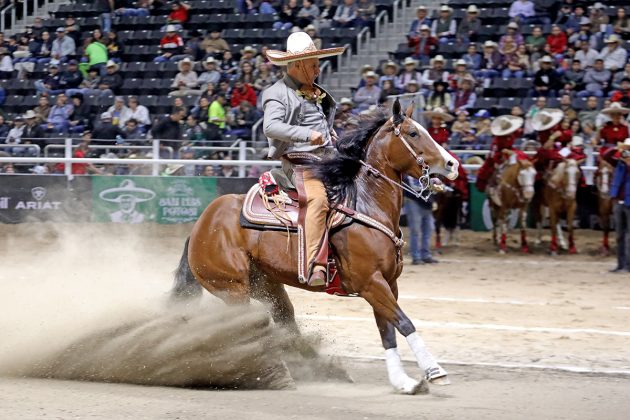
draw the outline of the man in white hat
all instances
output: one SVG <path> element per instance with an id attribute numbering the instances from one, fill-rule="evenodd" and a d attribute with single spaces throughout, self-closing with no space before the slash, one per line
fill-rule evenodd
<path id="1" fill-rule="evenodd" d="M 547 55 L 540 60 L 540 69 L 535 73 L 534 82 L 534 86 L 535 96 L 544 96 L 546 97 L 555 96 L 557 91 L 561 86 L 561 81 L 560 76 L 554 67 L 554 62 L 553 58 Z"/>
<path id="2" fill-rule="evenodd" d="M 176 75 L 171 86 L 174 90 L 169 93 L 169 96 L 176 96 L 199 95 L 203 92 L 199 89 L 199 83 L 197 74 L 193 69 L 193 62 L 190 58 L 186 57 L 178 63 L 178 67 L 179 71 Z"/>
<path id="3" fill-rule="evenodd" d="M 439 14 L 438 18 L 432 22 L 431 31 L 431 35 L 439 39 L 439 43 L 446 43 L 455 38 L 457 31 L 457 23 L 452 14 L 452 9 L 447 5 L 442 5 L 439 10 Z"/>
<path id="4" fill-rule="evenodd" d="M 357 90 L 354 95 L 354 103 L 357 104 L 357 110 L 360 112 L 369 109 L 373 105 L 378 105 L 381 92 L 381 88 L 378 87 L 377 82 L 377 75 L 373 70 L 365 74 L 366 85 Z"/>
<path id="5" fill-rule="evenodd" d="M 395 86 L 395 79 L 397 78 L 398 68 L 398 64 L 395 62 L 390 60 L 383 65 L 383 75 L 379 78 L 378 83 L 378 87 L 382 88 L 384 82 L 388 80 L 391 81 L 393 86 Z"/>
<path id="6" fill-rule="evenodd" d="M 613 177 L 610 192 L 610 196 L 614 201 L 614 208 L 613 212 L 614 216 L 617 240 L 617 266 L 610 271 L 614 273 L 626 273 L 630 272 L 630 138 L 627 138 L 623 141 L 618 143 L 616 149 L 614 148 L 607 152 L 601 156 L 614 166 Z"/>
<path id="7" fill-rule="evenodd" d="M 416 18 L 412 22 L 407 37 L 409 41 L 419 36 L 421 29 L 423 25 L 430 27 L 431 23 L 431 20 L 428 16 L 428 10 L 426 6 L 421 5 L 416 8 Z"/>
<path id="8" fill-rule="evenodd" d="M 627 61 L 627 51 L 621 47 L 621 40 L 618 35 L 613 34 L 606 38 L 605 41 L 606 47 L 603 48 L 599 57 L 604 60 L 604 67 L 612 72 L 622 69 Z"/>
<path id="9" fill-rule="evenodd" d="M 181 36 L 177 32 L 176 25 L 168 24 L 165 29 L 166 34 L 160 41 L 160 53 L 154 60 L 156 63 L 169 61 L 177 61 L 184 57 L 181 57 L 184 47 L 184 42 Z"/>
<path id="10" fill-rule="evenodd" d="M 345 97 L 340 100 L 339 104 L 339 108 L 336 113 L 334 123 L 334 129 L 338 132 L 339 136 L 347 126 L 349 121 L 354 117 L 354 111 L 353 113 L 354 104 L 350 98 Z"/>
<path id="11" fill-rule="evenodd" d="M 273 159 L 280 158 L 283 162 L 283 170 L 289 179 L 293 179 L 293 165 L 283 156 L 292 152 L 305 152 L 320 156 L 332 150 L 336 135 L 333 128 L 336 104 L 331 95 L 314 82 L 319 74 L 319 59 L 342 54 L 345 48 L 317 49 L 308 34 L 301 32 L 295 32 L 288 37 L 286 51 L 267 50 L 266 55 L 273 64 L 287 67 L 285 76 L 263 92 L 262 105 L 264 112 L 263 130 L 269 140 L 270 146 L 268 156 Z M 305 222 L 305 229 L 308 266 L 307 283 L 312 286 L 319 286 L 325 284 L 325 267 L 313 264 L 325 229 L 325 222 L 328 210 L 328 202 L 325 188 L 321 181 L 313 176 L 309 171 L 304 171 L 304 190 L 307 197 L 308 209 Z"/>
<path id="12" fill-rule="evenodd" d="M 429 57 L 437 47 L 438 41 L 431 33 L 429 26 L 425 25 L 422 25 L 419 30 L 419 34 L 408 40 L 408 46 L 414 49 L 414 58 L 420 59 L 425 57 Z"/>
<path id="13" fill-rule="evenodd" d="M 101 77 L 100 83 L 98 87 L 103 92 L 108 91 L 108 90 L 116 94 L 124 82 L 118 70 L 119 68 L 118 64 L 111 60 L 109 60 L 106 65 L 106 74 Z"/>
<path id="14" fill-rule="evenodd" d="M 420 83 L 422 82 L 422 75 L 417 69 L 418 62 L 411 57 L 407 57 L 403 62 L 403 70 L 397 78 L 395 83 L 395 87 L 400 90 L 403 90 L 407 83 L 411 80 L 415 80 Z"/>
<path id="15" fill-rule="evenodd" d="M 436 55 L 430 62 L 430 67 L 423 72 L 420 82 L 424 88 L 429 89 L 433 86 L 434 82 L 439 81 L 448 82 L 449 76 L 449 72 L 444 69 L 445 65 L 445 58 L 441 55 Z M 423 91 L 425 95 L 429 94 L 429 90 Z"/>
<path id="16" fill-rule="evenodd" d="M 517 159 L 527 159 L 527 156 L 521 152 L 514 149 L 513 146 L 516 140 L 522 136 L 524 120 L 522 118 L 509 115 L 503 115 L 495 119 L 492 123 L 490 129 L 493 138 L 490 148 L 490 152 L 486 158 L 477 175 L 476 188 L 483 193 L 492 179 L 495 171 L 505 160 L 506 154 L 506 150 L 518 153 Z"/>
<path id="17" fill-rule="evenodd" d="M 626 138 L 630 137 L 630 133 L 627 125 L 623 119 L 630 113 L 630 109 L 622 106 L 619 102 L 614 102 L 608 107 L 603 109 L 601 113 L 609 117 L 610 121 L 606 122 L 601 128 L 596 138 L 597 143 L 599 143 L 601 147 L 600 152 L 603 155 L 608 150 L 617 144 L 624 141 Z"/>
<path id="18" fill-rule="evenodd" d="M 462 44 L 469 44 L 472 40 L 472 42 L 476 41 L 477 35 L 481 27 L 481 21 L 478 17 L 479 13 L 479 10 L 476 5 L 471 5 L 467 7 L 466 15 L 459 24 L 457 28 L 457 40 Z"/>
<path id="19" fill-rule="evenodd" d="M 221 73 L 217 69 L 217 62 L 214 57 L 208 56 L 205 60 L 203 64 L 206 71 L 200 74 L 198 78 L 199 85 L 202 92 L 205 92 L 209 83 L 215 86 L 219 84 L 221 77 Z"/>

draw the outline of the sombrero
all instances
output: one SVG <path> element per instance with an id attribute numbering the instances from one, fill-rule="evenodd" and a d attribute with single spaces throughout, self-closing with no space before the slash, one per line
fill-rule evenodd
<path id="1" fill-rule="evenodd" d="M 444 121 L 449 122 L 454 120 L 454 117 L 443 109 L 439 107 L 438 107 L 431 111 L 427 111 L 423 112 L 423 115 L 428 118 L 432 118 L 436 117 L 440 118 Z"/>
<path id="2" fill-rule="evenodd" d="M 382 68 L 383 70 L 383 72 L 386 68 L 391 67 L 395 69 L 395 73 L 398 73 L 399 67 L 397 63 L 393 61 L 390 60 L 383 64 Z"/>
<path id="3" fill-rule="evenodd" d="M 506 136 L 513 133 L 523 126 L 524 120 L 520 117 L 509 115 L 504 115 L 497 118 L 491 123 L 490 130 L 493 135 L 498 136 Z"/>
<path id="4" fill-rule="evenodd" d="M 532 128 L 536 131 L 544 131 L 550 129 L 556 125 L 562 120 L 564 116 L 564 112 L 558 109 L 544 108 L 535 115 L 532 121 Z"/>
<path id="5" fill-rule="evenodd" d="M 607 115 L 617 113 L 622 114 L 626 114 L 630 113 L 630 108 L 626 108 L 622 106 L 619 102 L 612 102 L 608 108 L 604 108 L 601 112 Z"/>
<path id="6" fill-rule="evenodd" d="M 269 50 L 265 53 L 267 57 L 273 64 L 283 66 L 296 61 L 313 58 L 322 58 L 340 55 L 345 51 L 345 47 L 328 48 L 319 50 L 314 44 L 310 36 L 305 32 L 296 32 L 289 35 L 287 42 L 287 51 Z"/>
<path id="7" fill-rule="evenodd" d="M 136 186 L 133 180 L 126 179 L 121 182 L 120 187 L 111 188 L 100 192 L 99 196 L 102 200 L 119 203 L 121 201 L 121 197 L 126 196 L 131 196 L 135 198 L 136 202 L 141 202 L 148 201 L 154 198 L 156 194 L 154 191 Z"/>
<path id="8" fill-rule="evenodd" d="M 194 62 L 188 57 L 186 57 L 178 62 L 177 64 L 179 72 L 180 71 L 182 71 L 182 66 L 185 64 L 189 64 L 191 69 L 191 71 L 194 64 Z"/>
<path id="9" fill-rule="evenodd" d="M 175 173 L 184 167 L 184 165 L 182 164 L 169 164 L 164 171 L 164 174 L 168 176 L 174 175 Z"/>
<path id="10" fill-rule="evenodd" d="M 468 158 L 467 158 L 465 162 L 463 163 L 468 164 L 472 164 L 481 165 L 484 163 L 484 159 L 479 156 L 472 156 Z"/>

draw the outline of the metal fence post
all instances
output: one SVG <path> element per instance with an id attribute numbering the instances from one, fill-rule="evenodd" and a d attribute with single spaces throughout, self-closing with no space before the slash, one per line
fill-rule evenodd
<path id="1" fill-rule="evenodd" d="M 65 157 L 64 166 L 64 173 L 70 182 L 73 178 L 72 171 L 72 167 L 71 160 L 73 156 L 72 147 L 72 138 L 66 138 L 65 140 L 64 159 Z"/>
<path id="2" fill-rule="evenodd" d="M 239 160 L 246 160 L 246 146 L 245 141 L 242 140 L 242 139 L 238 139 L 240 140 L 238 147 L 239 147 L 238 155 L 239 153 Z M 244 178 L 246 175 L 246 167 L 244 166 L 239 166 L 238 173 L 239 178 Z"/>
<path id="3" fill-rule="evenodd" d="M 160 158 L 160 141 L 157 139 L 153 139 L 152 142 L 152 148 L 153 146 L 152 153 L 153 153 L 152 160 L 153 158 L 154 162 L 152 165 L 152 175 L 154 176 L 158 176 L 159 174 L 159 164 L 158 162 Z"/>

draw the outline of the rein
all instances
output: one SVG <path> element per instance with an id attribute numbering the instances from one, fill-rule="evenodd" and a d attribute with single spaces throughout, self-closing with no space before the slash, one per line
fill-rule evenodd
<path id="1" fill-rule="evenodd" d="M 403 181 L 398 182 L 390 178 L 369 164 L 362 160 L 358 161 L 366 168 L 370 174 L 383 179 L 393 185 L 409 193 L 415 197 L 427 201 L 433 193 L 429 175 L 430 167 L 425 162 L 423 157 L 418 155 L 418 154 L 410 145 L 407 140 L 403 137 L 399 127 L 395 127 L 394 132 L 413 157 L 416 162 L 422 169 L 422 174 L 419 180 L 420 186 L 419 190 L 414 188 L 410 185 Z"/>

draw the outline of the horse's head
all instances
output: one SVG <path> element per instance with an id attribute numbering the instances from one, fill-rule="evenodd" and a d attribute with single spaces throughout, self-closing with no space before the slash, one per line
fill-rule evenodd
<path id="1" fill-rule="evenodd" d="M 567 159 L 556 167 L 552 176 L 552 181 L 561 192 L 565 199 L 574 199 L 576 195 L 578 185 L 580 177 L 580 172 L 577 161 L 573 159 Z"/>
<path id="2" fill-rule="evenodd" d="M 517 162 L 518 168 L 517 181 L 522 191 L 523 197 L 526 201 L 530 201 L 534 195 L 534 186 L 536 174 L 536 170 L 535 170 L 532 162 L 528 160 L 518 160 Z"/>
<path id="3" fill-rule="evenodd" d="M 397 99 L 393 106 L 393 115 L 391 121 L 391 131 L 384 145 L 386 149 L 385 153 L 391 167 L 415 178 L 421 178 L 427 169 L 429 174 L 441 174 L 452 180 L 457 178 L 459 162 L 436 142 L 432 138 L 428 132 L 418 123 L 411 118 L 413 111 L 413 103 L 408 107 L 405 114 L 402 113 L 401 106 Z"/>
<path id="4" fill-rule="evenodd" d="M 609 193 L 610 189 L 610 184 L 612 179 L 611 175 L 614 168 L 606 161 L 602 159 L 599 164 L 597 176 L 597 188 L 600 194 L 607 197 Z"/>

